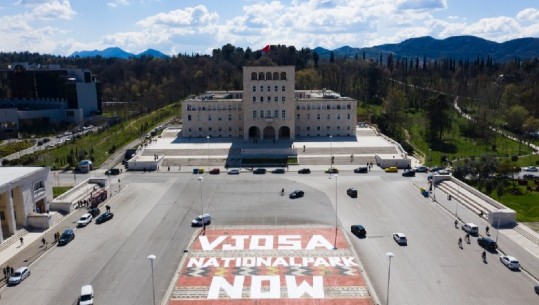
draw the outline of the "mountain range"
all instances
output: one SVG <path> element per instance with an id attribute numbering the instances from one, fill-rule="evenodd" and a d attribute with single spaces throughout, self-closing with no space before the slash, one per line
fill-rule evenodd
<path id="1" fill-rule="evenodd" d="M 455 36 L 440 40 L 427 36 L 426 37 L 412 38 L 396 44 L 385 44 L 371 47 L 361 48 L 346 46 L 331 50 L 320 47 L 313 48 L 321 58 L 329 58 L 332 52 L 336 58 L 354 58 L 357 56 L 361 58 L 364 53 L 366 58 L 378 59 L 381 53 L 386 55 L 390 53 L 397 57 L 404 58 L 421 58 L 425 57 L 429 59 L 450 58 L 457 60 L 476 59 L 477 57 L 484 58 L 491 56 L 495 62 L 504 62 L 518 58 L 523 60 L 535 58 L 539 58 L 539 38 L 521 38 L 499 43 L 473 36 Z M 75 57 L 90 57 L 99 56 L 107 58 L 121 58 L 126 59 L 136 57 L 146 56 L 160 58 L 169 58 L 165 54 L 153 49 L 149 49 L 139 54 L 130 53 L 116 47 L 113 47 L 102 50 L 86 51 L 75 52 L 70 56 Z"/>

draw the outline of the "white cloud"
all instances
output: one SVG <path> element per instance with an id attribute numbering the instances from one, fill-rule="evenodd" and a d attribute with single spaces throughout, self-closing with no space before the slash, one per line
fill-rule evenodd
<path id="1" fill-rule="evenodd" d="M 121 6 L 126 6 L 130 4 L 130 1 L 128 0 L 114 0 L 112 1 L 107 3 L 108 6 L 114 8 Z"/>
<path id="2" fill-rule="evenodd" d="M 525 21 L 539 21 L 539 10 L 534 8 L 526 8 L 518 13 L 516 17 L 517 17 L 518 20 Z"/>
<path id="3" fill-rule="evenodd" d="M 74 17 L 77 13 L 72 9 L 69 1 L 65 0 L 61 2 L 59 1 L 53 1 L 37 5 L 33 8 L 32 13 L 33 17 L 37 19 L 53 20 L 54 19 L 70 19 Z"/>
<path id="4" fill-rule="evenodd" d="M 219 17 L 217 13 L 212 13 L 208 12 L 207 8 L 201 5 L 194 7 L 189 7 L 182 10 L 180 9 L 168 12 L 169 13 L 160 13 L 137 22 L 137 25 L 145 27 L 149 27 L 158 25 L 177 26 L 186 26 L 201 27 L 214 24 L 218 21 Z"/>
<path id="5" fill-rule="evenodd" d="M 399 9 L 408 10 L 424 10 L 443 9 L 447 8 L 447 0 L 398 0 L 397 3 L 398 3 L 398 7 Z"/>

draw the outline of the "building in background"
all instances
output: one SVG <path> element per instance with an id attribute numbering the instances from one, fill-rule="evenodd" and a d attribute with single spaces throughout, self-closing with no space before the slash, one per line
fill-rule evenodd
<path id="1" fill-rule="evenodd" d="M 357 101 L 351 98 L 341 96 L 333 91 L 324 89 L 316 90 L 295 90 L 295 66 L 244 66 L 243 71 L 243 91 L 209 91 L 199 96 L 193 96 L 182 103 L 182 137 L 240 137 L 246 140 L 294 140 L 299 137 L 355 136 Z"/>
<path id="2" fill-rule="evenodd" d="M 0 138 L 13 137 L 22 126 L 37 126 L 58 123 L 68 123 L 78 125 L 84 124 L 84 118 L 101 113 L 102 109 L 100 84 L 88 69 L 63 69 L 58 65 L 31 65 L 27 63 L 12 63 L 5 69 L 0 70 Z"/>

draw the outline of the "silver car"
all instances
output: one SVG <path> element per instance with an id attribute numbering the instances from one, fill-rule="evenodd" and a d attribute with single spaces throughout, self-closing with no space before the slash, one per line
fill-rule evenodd
<path id="1" fill-rule="evenodd" d="M 510 256 L 507 256 L 503 255 L 505 256 L 500 256 L 500 260 L 504 265 L 510 269 L 514 269 L 515 270 L 520 269 L 520 265 L 518 260 L 514 257 Z"/>
<path id="2" fill-rule="evenodd" d="M 9 277 L 8 284 L 11 285 L 16 285 L 20 283 L 29 276 L 31 272 L 30 271 L 28 267 L 23 267 L 16 269 L 13 274 Z"/>

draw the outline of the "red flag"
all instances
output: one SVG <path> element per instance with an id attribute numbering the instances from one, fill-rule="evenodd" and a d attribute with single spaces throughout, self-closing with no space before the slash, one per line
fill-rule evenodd
<path id="1" fill-rule="evenodd" d="M 267 45 L 262 49 L 263 50 L 261 51 L 266 53 L 270 51 L 270 45 Z"/>

